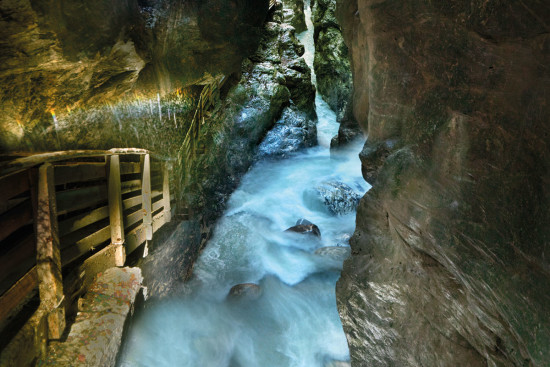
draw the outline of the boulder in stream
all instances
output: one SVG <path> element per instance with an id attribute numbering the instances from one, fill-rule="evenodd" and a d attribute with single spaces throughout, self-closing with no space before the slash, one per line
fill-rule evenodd
<path id="1" fill-rule="evenodd" d="M 228 295 L 228 299 L 233 300 L 254 300 L 258 299 L 261 295 L 262 291 L 260 286 L 256 284 L 252 283 L 242 283 L 244 284 L 239 284 L 232 287 Z"/>
<path id="2" fill-rule="evenodd" d="M 358 205 L 362 195 L 346 184 L 338 181 L 328 181 L 318 185 L 313 189 L 307 190 L 305 193 L 306 200 L 314 208 L 322 207 L 328 210 L 331 214 L 338 215 L 342 215 L 354 212 Z"/>
<path id="3" fill-rule="evenodd" d="M 316 225 L 305 219 L 299 219 L 296 223 L 296 225 L 285 230 L 285 232 L 294 232 L 304 234 L 308 234 L 313 235 L 317 237 L 321 237 L 321 233 L 320 230 L 317 225 Z"/>

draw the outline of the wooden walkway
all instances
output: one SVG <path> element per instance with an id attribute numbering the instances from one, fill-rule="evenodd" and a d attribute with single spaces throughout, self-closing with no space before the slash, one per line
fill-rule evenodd
<path id="1" fill-rule="evenodd" d="M 12 334 L 8 345 L 1 345 L 0 366 L 15 352 L 20 354 L 18 361 L 21 365 L 30 365 L 37 355 L 20 351 L 44 351 L 48 341 L 59 339 L 65 330 L 66 316 L 75 313 L 77 300 L 98 273 L 114 266 L 123 266 L 127 256 L 144 245 L 160 227 L 171 220 L 173 207 L 171 197 L 174 180 L 170 175 L 172 162 L 143 149 L 114 149 L 107 151 L 68 151 L 24 156 L 0 165 L 0 279 L 0 330 Z M 25 322 L 21 322 L 21 314 L 27 312 L 33 303 L 38 305 Z"/>

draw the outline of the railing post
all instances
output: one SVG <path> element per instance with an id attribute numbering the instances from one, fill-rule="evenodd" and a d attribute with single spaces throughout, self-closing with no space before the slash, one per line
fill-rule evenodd
<path id="1" fill-rule="evenodd" d="M 54 172 L 52 164 L 46 163 L 39 168 L 37 192 L 37 204 L 35 221 L 37 241 L 37 268 L 40 300 L 41 306 L 48 312 L 47 321 L 49 339 L 60 339 L 65 328 L 65 312 L 64 307 L 60 307 L 64 299 L 59 236 L 58 238 L 58 229 L 56 199 L 54 181 Z"/>
<path id="2" fill-rule="evenodd" d="M 109 213 L 111 234 L 111 243 L 116 246 L 115 257 L 115 265 L 121 267 L 125 265 L 126 255 L 124 246 L 125 238 L 124 232 L 123 213 L 121 190 L 120 161 L 119 155 L 113 155 L 107 158 L 109 163 L 108 194 Z"/>
<path id="3" fill-rule="evenodd" d="M 150 154 L 145 154 L 143 158 L 142 191 L 142 200 L 143 220 L 143 224 L 145 228 L 146 232 L 146 240 L 150 241 L 153 237 L 152 218 L 151 188 L 151 177 L 150 170 L 151 172 L 150 158 Z"/>
<path id="4" fill-rule="evenodd" d="M 168 167 L 168 163 L 164 163 L 163 166 L 163 192 L 164 222 L 166 223 L 171 221 L 171 214 L 170 193 L 169 172 Z"/>

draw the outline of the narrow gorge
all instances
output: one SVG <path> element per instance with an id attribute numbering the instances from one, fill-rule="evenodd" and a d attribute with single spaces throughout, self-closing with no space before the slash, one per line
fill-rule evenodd
<path id="1" fill-rule="evenodd" d="M 85 2 L 76 0 L 0 0 L 0 295 L 0 366 L 387 367 L 550 367 L 550 144 L 550 4 L 544 1 L 451 0 L 447 2 L 384 0 L 134 0 Z"/>

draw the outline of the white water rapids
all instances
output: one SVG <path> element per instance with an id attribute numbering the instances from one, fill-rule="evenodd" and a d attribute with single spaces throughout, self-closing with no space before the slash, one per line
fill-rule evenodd
<path id="1" fill-rule="evenodd" d="M 139 366 L 169 367 L 176 366 L 204 367 L 322 367 L 332 360 L 349 361 L 349 352 L 336 306 L 335 287 L 343 262 L 315 254 L 317 248 L 345 244 L 355 227 L 355 213 L 339 216 L 333 215 L 305 193 L 324 181 L 343 182 L 362 194 L 369 188 L 361 176 L 358 154 L 362 141 L 331 157 L 327 144 L 338 129 L 334 114 L 319 97 L 316 110 L 320 120 L 319 136 L 320 146 L 308 149 L 288 159 L 255 163 L 229 201 L 227 210 L 217 224 L 212 238 L 195 265 L 193 278 L 186 286 L 188 291 L 147 307 L 136 315 L 126 341 L 119 363 L 120 367 Z M 258 299 L 226 300 L 227 294 L 232 287 L 242 283 L 257 283 L 263 291 Z M 320 228 L 322 238 L 283 231 L 305 217 Z M 313 54 L 311 42 L 308 46 L 309 55 Z"/>

